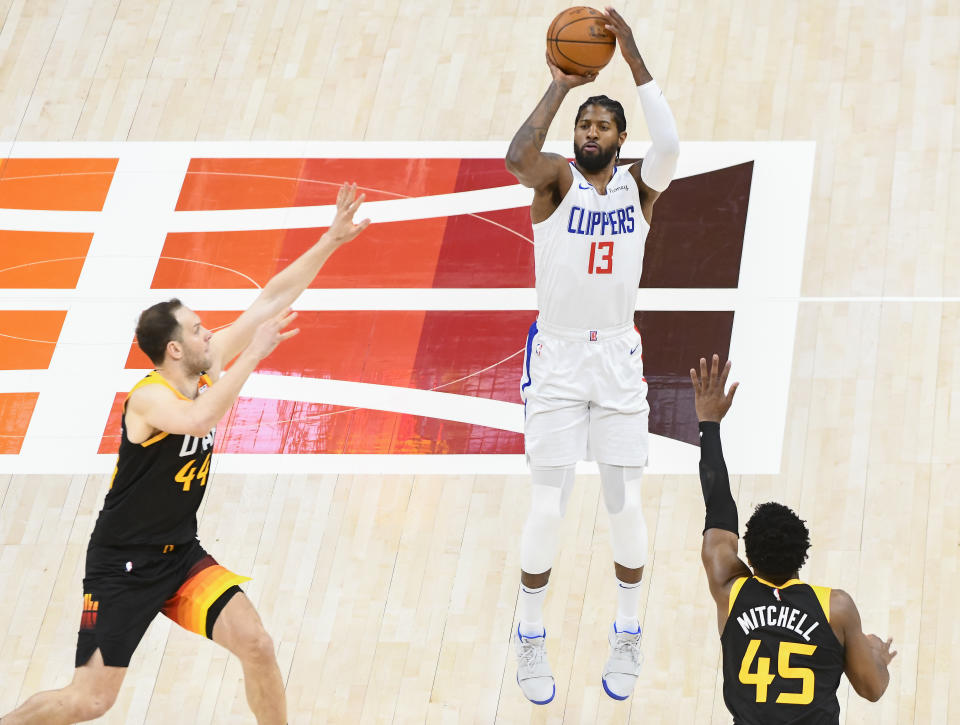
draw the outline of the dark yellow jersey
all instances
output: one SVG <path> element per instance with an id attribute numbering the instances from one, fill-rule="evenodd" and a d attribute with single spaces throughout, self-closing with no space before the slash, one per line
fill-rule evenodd
<path id="1" fill-rule="evenodd" d="M 102 546 L 177 545 L 186 543 L 197 536 L 196 512 L 203 498 L 210 469 L 215 429 L 202 438 L 162 432 L 137 445 L 128 441 L 125 420 L 125 401 L 119 452 L 114 474 L 91 538 L 91 543 Z M 166 386 L 182 399 L 186 399 L 156 371 L 152 371 L 133 388 L 130 393 L 145 385 L 158 384 Z M 198 384 L 198 395 L 213 383 L 203 374 Z"/>
<path id="2" fill-rule="evenodd" d="M 830 589 L 792 580 L 778 586 L 755 577 L 737 579 L 730 595 L 729 615 L 721 636 L 725 704 L 734 717 L 734 725 L 825 725 L 839 723 L 839 703 L 836 695 L 844 665 L 844 650 L 830 626 Z"/>

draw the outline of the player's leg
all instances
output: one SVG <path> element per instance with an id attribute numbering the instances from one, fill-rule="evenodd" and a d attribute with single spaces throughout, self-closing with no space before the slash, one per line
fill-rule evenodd
<path id="1" fill-rule="evenodd" d="M 115 701 L 126 672 L 127 668 L 106 666 L 99 650 L 96 650 L 85 665 L 76 668 L 72 682 L 62 689 L 41 692 L 32 696 L 16 709 L 0 719 L 1 725 L 64 725 L 92 720 L 100 717 L 108 711 Z"/>
<path id="2" fill-rule="evenodd" d="M 174 595 L 167 600 L 162 609 L 164 615 L 188 630 L 210 639 L 224 647 L 240 659 L 243 671 L 247 701 L 259 724 L 286 724 L 286 704 L 283 680 L 276 660 L 272 640 L 265 630 L 257 612 L 239 586 L 250 578 L 238 575 L 220 565 L 196 541 L 184 555 L 180 577 L 181 583 Z"/>
<path id="3" fill-rule="evenodd" d="M 575 398 L 576 392 L 568 386 L 561 389 L 556 381 L 570 382 L 557 366 L 570 365 L 569 347 L 559 340 L 545 339 L 539 335 L 529 340 L 522 391 L 525 404 L 525 448 L 531 471 L 531 503 L 521 536 L 521 584 L 518 599 L 519 622 L 513 636 L 518 662 L 517 680 L 525 696 L 536 704 L 547 704 L 555 696 L 555 683 L 546 655 L 543 610 L 549 578 L 558 547 L 560 529 L 574 480 L 575 462 L 585 455 L 588 417 L 586 402 Z"/>
<path id="4" fill-rule="evenodd" d="M 3 725 L 14 723 L 68 723 L 81 722 L 100 717 L 113 705 L 134 651 L 163 603 L 165 594 L 169 589 L 162 568 L 157 566 L 156 557 L 144 552 L 132 552 L 90 545 L 87 550 L 83 583 L 83 605 L 75 655 L 75 671 L 73 680 L 67 687 L 34 695 L 12 713 L 1 720 Z"/>
<path id="5" fill-rule="evenodd" d="M 617 610 L 616 617 L 608 633 L 610 651 L 602 673 L 602 682 L 605 692 L 614 699 L 623 700 L 632 694 L 641 669 L 642 657 L 640 650 L 641 630 L 638 613 L 640 604 L 641 582 L 648 551 L 648 537 L 641 499 L 642 466 L 630 466 L 599 463 L 605 508 L 609 514 L 614 561 Z"/>
<path id="6" fill-rule="evenodd" d="M 615 575 L 617 614 L 608 634 L 610 652 L 602 674 L 603 686 L 608 695 L 617 700 L 627 699 L 633 690 L 641 667 L 639 608 L 642 578 L 648 552 L 648 532 L 642 506 L 642 477 L 648 454 L 648 407 L 641 358 L 630 353 L 639 343 L 639 335 L 631 333 L 610 342 L 604 353 L 604 383 L 598 391 L 602 403 L 591 406 L 589 430 L 591 455 L 598 461 L 605 508 L 609 515 Z"/>
<path id="7" fill-rule="evenodd" d="M 543 611 L 549 577 L 558 548 L 559 531 L 573 484 L 575 465 L 557 466 L 540 466 L 531 464 L 531 504 L 521 537 L 521 584 L 518 599 L 519 622 L 513 636 L 518 662 L 517 680 L 525 697 L 535 704 L 548 704 L 555 696 L 555 683 L 546 653 L 546 631 L 543 621 Z"/>
<path id="8" fill-rule="evenodd" d="M 639 631 L 639 590 L 648 553 L 648 533 L 642 506 L 641 488 L 644 467 L 640 466 L 624 466 L 599 463 L 604 504 L 609 516 L 614 565 L 617 584 L 617 612 L 615 626 L 619 631 Z"/>
<path id="9" fill-rule="evenodd" d="M 286 704 L 284 684 L 276 658 L 273 641 L 264 628 L 261 620 L 252 603 L 242 592 L 237 591 L 229 598 L 213 624 L 212 639 L 238 657 L 243 668 L 245 688 L 248 704 L 260 725 L 281 725 L 286 722 Z"/>

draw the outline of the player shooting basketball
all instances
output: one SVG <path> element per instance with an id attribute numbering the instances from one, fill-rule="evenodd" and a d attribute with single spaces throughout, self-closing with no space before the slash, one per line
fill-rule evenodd
<path id="1" fill-rule="evenodd" d="M 185 628 L 215 641 L 240 658 L 248 704 L 260 724 L 286 724 L 285 690 L 272 643 L 255 609 L 238 585 L 247 580 L 221 566 L 199 545 L 196 516 L 210 475 L 216 425 L 232 406 L 253 369 L 281 342 L 298 332 L 286 329 L 296 316 L 288 308 L 314 278 L 330 255 L 365 229 L 369 220 L 354 225 L 353 217 L 365 197 L 356 197 L 356 186 L 343 185 L 338 194 L 335 217 L 328 231 L 309 249 L 269 281 L 252 305 L 230 326 L 211 334 L 196 314 L 177 300 L 158 303 L 140 314 L 136 341 L 157 368 L 136 384 L 124 402 L 120 448 L 113 478 L 90 540 L 83 583 L 84 604 L 76 650 L 74 680 L 64 689 L 37 693 L 2 720 L 3 725 L 74 723 L 101 717 L 114 703 L 133 653 L 153 618 L 160 612 Z M 233 360 L 228 376 L 220 373 Z"/>
<path id="2" fill-rule="evenodd" d="M 587 458 L 598 461 L 605 505 L 610 516 L 618 611 L 608 633 L 610 650 L 601 678 L 608 696 L 622 701 L 632 693 L 640 668 L 639 590 L 647 555 L 647 530 L 641 506 L 641 480 L 648 453 L 648 412 L 640 336 L 633 323 L 644 245 L 653 217 L 653 205 L 674 176 L 680 145 L 673 116 L 658 86 L 646 68 L 628 24 L 614 9 L 606 8 L 606 27 L 616 35 L 623 57 L 632 71 L 653 144 L 644 160 L 626 167 L 616 167 L 620 149 L 627 137 L 623 105 L 603 95 L 590 97 L 578 110 L 574 125 L 574 162 L 541 150 L 550 124 L 569 90 L 594 80 L 597 74 L 567 75 L 547 58 L 553 82 L 511 142 L 505 164 L 523 185 L 535 189 L 531 207 L 539 314 L 528 335 L 521 391 L 525 406 L 525 445 L 532 476 L 531 507 L 521 537 L 521 580 L 518 627 L 514 636 L 518 659 L 517 679 L 524 696 L 538 705 L 553 700 L 556 685 L 546 655 L 542 608 L 558 544 L 558 533 L 574 480 L 575 462 Z"/>
<path id="3" fill-rule="evenodd" d="M 804 522 L 789 508 L 774 502 L 759 504 L 746 525 L 744 539 L 747 558 L 753 571 L 738 557 L 738 517 L 721 448 L 720 423 L 732 404 L 737 382 L 723 392 L 730 369 L 729 360 L 720 373 L 718 356 L 714 354 L 709 374 L 706 359 L 700 359 L 700 372 L 690 369 L 701 436 L 700 478 L 706 509 L 701 556 L 711 593 L 716 603 L 723 662 L 724 700 L 736 723 L 747 725 L 784 725 L 803 722 L 812 725 L 837 725 L 840 712 L 837 690 L 844 672 L 858 694 L 874 702 L 882 696 L 889 682 L 888 664 L 897 653 L 890 650 L 891 640 L 863 634 L 859 612 L 850 595 L 841 590 L 809 585 L 797 579 L 811 542 Z"/>

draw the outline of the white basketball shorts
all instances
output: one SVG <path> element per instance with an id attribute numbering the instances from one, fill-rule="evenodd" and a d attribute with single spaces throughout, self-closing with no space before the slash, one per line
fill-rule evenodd
<path id="1" fill-rule="evenodd" d="M 568 465 L 584 459 L 612 465 L 646 466 L 648 455 L 648 420 L 647 385 L 643 375 L 642 348 L 640 333 L 631 325 L 608 330 L 576 331 L 550 326 L 538 321 L 531 326 L 527 340 L 520 392 L 525 406 L 525 448 L 528 461 L 531 465 L 552 466 Z"/>

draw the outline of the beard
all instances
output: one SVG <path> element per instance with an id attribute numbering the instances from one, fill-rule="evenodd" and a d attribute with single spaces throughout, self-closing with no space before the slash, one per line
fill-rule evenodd
<path id="1" fill-rule="evenodd" d="M 209 371 L 212 363 L 209 354 L 202 354 L 186 354 L 182 361 L 183 366 L 188 375 L 197 375 Z"/>
<path id="2" fill-rule="evenodd" d="M 606 168 L 615 157 L 620 147 L 614 146 L 607 149 L 599 147 L 597 153 L 588 155 L 584 153 L 582 147 L 574 146 L 575 158 L 578 166 L 589 172 L 596 172 Z"/>

